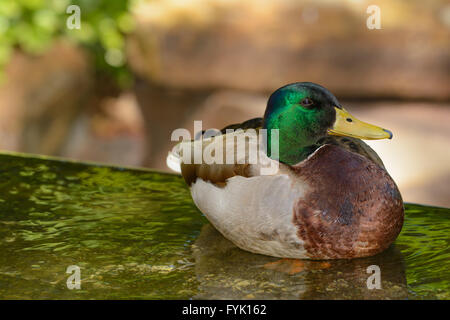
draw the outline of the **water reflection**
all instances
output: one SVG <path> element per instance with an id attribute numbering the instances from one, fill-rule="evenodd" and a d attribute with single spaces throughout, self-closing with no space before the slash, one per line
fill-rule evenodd
<path id="1" fill-rule="evenodd" d="M 279 264 L 280 268 L 267 268 L 281 259 L 250 253 L 239 249 L 226 239 L 208 223 L 203 227 L 200 235 L 193 245 L 193 256 L 195 260 L 195 271 L 199 285 L 199 293 L 193 298 L 200 299 L 404 299 L 408 297 L 404 260 L 401 252 L 394 246 L 374 257 L 350 260 L 322 261 L 311 261 L 301 262 L 303 270 L 293 275 L 288 273 L 283 263 Z M 381 289 L 368 290 L 366 283 L 369 275 L 366 270 L 369 265 L 378 265 L 381 270 Z"/>

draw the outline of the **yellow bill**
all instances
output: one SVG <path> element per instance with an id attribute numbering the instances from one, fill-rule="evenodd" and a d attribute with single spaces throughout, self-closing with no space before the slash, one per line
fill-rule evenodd
<path id="1" fill-rule="evenodd" d="M 332 135 L 345 136 L 368 140 L 383 139 L 392 139 L 393 135 L 391 131 L 382 128 L 374 125 L 369 124 L 359 120 L 353 116 L 344 109 L 340 109 L 335 107 L 336 113 L 336 120 L 332 128 L 328 129 L 328 133 Z"/>

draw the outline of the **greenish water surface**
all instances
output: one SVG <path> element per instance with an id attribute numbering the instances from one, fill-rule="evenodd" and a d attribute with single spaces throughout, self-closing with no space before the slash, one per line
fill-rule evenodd
<path id="1" fill-rule="evenodd" d="M 14 155 L 0 154 L 0 299 L 280 299 L 450 299 L 450 253 L 449 248 L 450 210 L 406 203 L 406 218 L 402 233 L 393 246 L 383 253 L 370 258 L 321 262 L 303 262 L 301 271 L 291 275 L 280 265 L 273 267 L 279 259 L 245 252 L 236 247 L 218 233 L 194 206 L 185 183 L 179 176 L 142 170 L 126 169 Z M 368 290 L 366 283 L 368 277 L 367 268 L 370 264 L 380 266 L 382 289 Z M 81 289 L 68 290 L 66 269 L 73 264 L 81 269 Z"/>

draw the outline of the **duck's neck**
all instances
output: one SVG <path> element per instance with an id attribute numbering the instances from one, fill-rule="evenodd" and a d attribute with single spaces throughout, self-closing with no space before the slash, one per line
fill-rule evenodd
<path id="1" fill-rule="evenodd" d="M 304 160 L 313 152 L 317 149 L 316 143 L 319 138 L 326 134 L 326 127 L 317 120 L 317 114 L 315 113 L 304 111 L 300 108 L 295 106 L 289 106 L 276 111 L 271 111 L 270 106 L 266 111 L 263 123 L 263 128 L 267 130 L 267 155 L 271 158 L 290 165 L 294 165 Z M 278 147 L 278 158 L 276 151 Z"/>
<path id="2" fill-rule="evenodd" d="M 279 161 L 286 164 L 290 165 L 294 165 L 304 160 L 318 148 L 319 146 L 315 144 L 311 144 L 311 141 L 306 141 L 296 136 L 287 135 L 283 134 L 283 130 L 278 132 L 279 137 L 278 138 L 273 134 L 269 130 L 267 140 L 267 155 L 271 158 Z M 277 155 L 276 150 L 278 150 L 278 158 Z"/>

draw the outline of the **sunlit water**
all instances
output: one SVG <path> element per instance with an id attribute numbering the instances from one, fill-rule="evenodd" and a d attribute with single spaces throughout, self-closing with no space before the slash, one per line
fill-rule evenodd
<path id="1" fill-rule="evenodd" d="M 196 208 L 182 179 L 175 175 L 0 154 L 0 299 L 197 299 L 254 299 L 450 299 L 449 209 L 436 208 L 407 204 L 405 225 L 400 236 L 390 249 L 377 256 L 363 259 L 332 261 L 325 265 L 320 262 L 305 262 L 300 272 L 289 274 L 281 268 L 268 268 L 266 264 L 279 259 L 244 252 L 222 237 L 207 221 Z M 368 290 L 366 283 L 368 277 L 367 268 L 370 264 L 380 266 L 382 289 Z M 71 264 L 81 268 L 81 289 L 68 290 L 66 281 L 71 274 L 65 272 Z"/>

